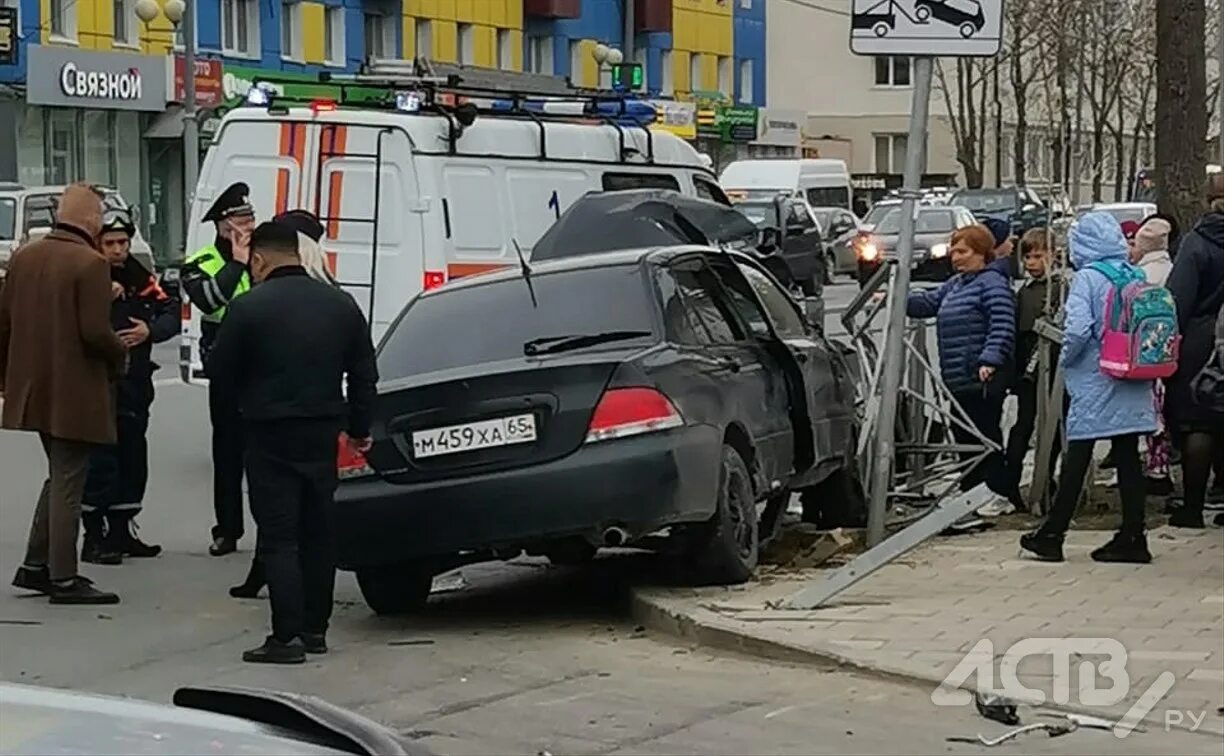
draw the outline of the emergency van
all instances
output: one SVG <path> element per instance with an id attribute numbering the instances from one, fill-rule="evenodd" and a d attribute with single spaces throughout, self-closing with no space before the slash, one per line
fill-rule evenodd
<path id="1" fill-rule="evenodd" d="M 216 229 L 200 220 L 218 194 L 239 180 L 248 184 L 258 223 L 286 210 L 302 208 L 317 214 L 326 230 L 321 242 L 336 279 L 362 306 L 377 341 L 412 296 L 455 278 L 519 264 L 518 249 L 529 259 L 532 246 L 571 203 L 590 191 L 662 187 L 729 204 L 714 175 L 692 147 L 674 134 L 648 129 L 647 103 L 597 97 L 560 100 L 499 93 L 460 101 L 434 84 L 403 80 L 374 81 L 361 76 L 361 86 L 387 88 L 386 101 L 347 105 L 340 86 L 337 100 L 281 101 L 275 88 L 255 81 L 244 106 L 235 108 L 223 117 L 202 167 L 191 211 L 188 252 L 212 243 Z M 181 377 L 189 383 L 204 382 L 199 349 L 200 312 L 184 302 Z M 472 317 L 496 317 L 497 313 L 472 313 Z"/>

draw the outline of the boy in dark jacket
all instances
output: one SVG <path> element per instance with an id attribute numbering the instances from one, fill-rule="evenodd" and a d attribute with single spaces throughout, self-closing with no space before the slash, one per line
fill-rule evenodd
<path id="1" fill-rule="evenodd" d="M 91 457 L 82 509 L 85 532 L 81 561 L 103 564 L 120 564 L 124 556 L 151 557 L 160 554 L 161 546 L 145 544 L 134 535 L 134 517 L 141 511 L 148 473 L 146 432 L 154 393 L 152 374 L 158 367 L 151 359 L 152 345 L 172 338 L 180 330 L 178 302 L 164 294 L 155 277 L 130 255 L 130 242 L 136 231 L 126 210 L 112 207 L 105 212 L 99 246 L 111 267 L 112 292 L 111 325 L 129 350 L 128 370 L 117 382 L 117 443 L 99 448 Z"/>
<path id="2" fill-rule="evenodd" d="M 1025 233 L 1021 240 L 1020 248 L 1023 266 L 1028 278 L 1016 295 L 1016 372 L 1013 391 L 1017 398 L 1017 418 L 1009 434 L 1006 451 L 1007 472 L 1010 485 L 1018 486 L 1036 422 L 1037 404 L 1037 370 L 1041 340 L 1035 329 L 1036 323 L 1047 311 L 1056 312 L 1061 308 L 1063 297 L 1063 282 L 1052 274 L 1050 267 L 1052 256 L 1048 231 L 1044 228 L 1035 228 Z M 1052 342 L 1047 342 L 1046 347 L 1049 360 L 1051 385 L 1058 358 L 1058 346 Z M 1061 450 L 1061 435 L 1055 435 L 1051 470 Z"/>

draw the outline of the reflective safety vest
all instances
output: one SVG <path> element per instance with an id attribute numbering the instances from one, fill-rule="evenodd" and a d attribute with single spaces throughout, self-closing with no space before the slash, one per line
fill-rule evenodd
<path id="1" fill-rule="evenodd" d="M 226 264 L 226 260 L 212 243 L 199 250 L 184 262 L 189 265 L 194 265 L 204 274 L 213 279 Z M 244 271 L 235 290 L 230 298 L 230 301 L 251 289 L 249 272 Z M 218 324 L 223 320 L 227 312 L 228 307 L 223 307 L 211 314 L 202 312 L 202 319 L 206 322 L 210 322 Z"/>

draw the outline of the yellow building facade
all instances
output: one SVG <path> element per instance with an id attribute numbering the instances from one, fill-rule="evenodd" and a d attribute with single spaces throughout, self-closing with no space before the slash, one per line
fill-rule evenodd
<path id="1" fill-rule="evenodd" d="M 720 65 L 723 66 L 723 88 L 727 86 L 732 75 L 733 47 L 733 27 L 732 2 L 716 0 L 673 0 L 673 49 L 671 58 L 673 87 L 677 97 L 691 96 L 693 92 L 710 92 L 720 90 Z"/>
<path id="2" fill-rule="evenodd" d="M 515 71 L 522 71 L 523 27 L 523 0 L 403 0 L 401 58 L 411 59 L 420 55 L 439 62 L 458 63 Z"/>

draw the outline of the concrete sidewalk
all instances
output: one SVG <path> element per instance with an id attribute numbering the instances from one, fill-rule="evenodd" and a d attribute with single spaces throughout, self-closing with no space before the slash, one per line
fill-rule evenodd
<path id="1" fill-rule="evenodd" d="M 1049 564 L 1020 558 L 1015 530 L 936 539 L 872 575 L 833 600 L 831 607 L 810 611 L 772 609 L 822 571 L 788 572 L 763 568 L 757 582 L 733 588 L 641 588 L 634 595 L 634 611 L 642 623 L 701 643 L 787 660 L 806 660 L 854 667 L 937 686 L 983 638 L 992 641 L 998 687 L 998 658 L 1016 641 L 1033 638 L 1106 638 L 1118 640 L 1128 652 L 1129 695 L 1115 706 L 1091 709 L 1076 705 L 1077 675 L 1072 671 L 1070 708 L 1117 720 L 1167 670 L 1176 675 L 1174 685 L 1147 717 L 1147 728 L 1163 730 L 1167 712 L 1191 712 L 1202 719 L 1198 731 L 1224 734 L 1224 559 L 1224 532 L 1217 528 L 1200 531 L 1160 528 L 1148 534 L 1155 561 L 1147 566 L 1096 564 L 1087 552 L 1108 540 L 1110 533 L 1074 531 L 1068 536 L 1065 564 Z M 1053 699 L 1053 664 L 1048 657 L 1034 657 L 1019 666 L 1019 682 Z"/>

